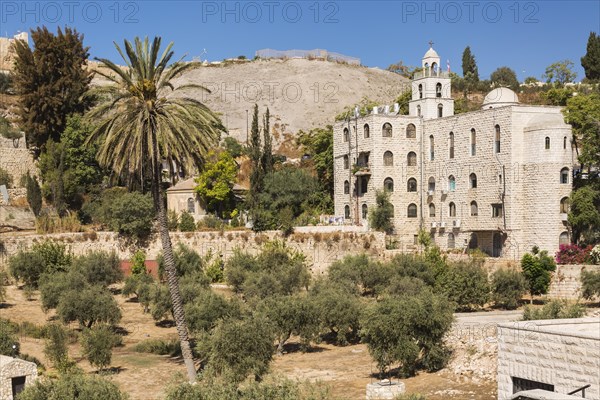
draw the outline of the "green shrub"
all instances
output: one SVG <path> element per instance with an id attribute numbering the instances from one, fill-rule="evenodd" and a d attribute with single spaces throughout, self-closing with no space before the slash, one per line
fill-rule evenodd
<path id="1" fill-rule="evenodd" d="M 34 384 L 26 386 L 24 391 L 19 394 L 19 400 L 121 400 L 127 400 L 128 396 L 120 391 L 117 385 L 99 376 L 79 374 L 65 374 L 56 379 L 38 379 Z"/>
<path id="2" fill-rule="evenodd" d="M 30 251 L 20 251 L 9 259 L 9 269 L 12 275 L 15 279 L 24 281 L 25 285 L 33 288 L 37 288 L 42 274 L 47 273 L 54 273 L 67 270 L 72 261 L 72 255 L 67 251 L 66 246 L 48 240 L 33 245 Z"/>
<path id="3" fill-rule="evenodd" d="M 580 277 L 582 285 L 582 296 L 586 299 L 590 300 L 596 297 L 600 297 L 600 271 L 589 271 L 584 268 L 581 272 L 581 277 Z"/>
<path id="4" fill-rule="evenodd" d="M 517 308 L 522 297 L 527 291 L 527 281 L 521 272 L 507 269 L 499 269 L 492 276 L 491 289 L 492 295 L 492 299 L 496 305 L 506 309 L 515 309 Z"/>
<path id="5" fill-rule="evenodd" d="M 84 357 L 86 357 L 92 366 L 98 367 L 101 370 L 110 365 L 112 357 L 112 349 L 118 344 L 119 339 L 109 326 L 104 325 L 86 329 L 82 332 L 81 343 Z"/>
<path id="6" fill-rule="evenodd" d="M 169 231 L 176 231 L 179 225 L 179 217 L 176 211 L 172 210 L 168 210 L 167 215 L 167 223 Z"/>
<path id="7" fill-rule="evenodd" d="M 72 271 L 81 273 L 89 285 L 100 285 L 106 287 L 112 284 L 122 281 L 123 277 L 123 273 L 120 267 L 120 262 L 119 258 L 115 252 L 97 251 L 93 251 L 81 256 L 77 257 L 73 263 Z"/>
<path id="8" fill-rule="evenodd" d="M 219 229 L 223 228 L 224 224 L 224 222 L 219 218 L 213 215 L 209 214 L 202 218 L 197 224 L 197 228 L 200 229 Z"/>
<path id="9" fill-rule="evenodd" d="M 81 325 L 89 328 L 94 324 L 100 322 L 114 324 L 118 322 L 121 318 L 121 311 L 119 307 L 111 293 L 108 289 L 97 286 L 92 286 L 79 290 L 69 290 L 62 295 L 59 300 L 56 311 L 59 318 L 65 323 L 76 321 Z"/>
<path id="10" fill-rule="evenodd" d="M 375 230 L 388 233 L 392 233 L 394 228 L 393 221 L 394 209 L 389 199 L 389 193 L 385 191 L 377 191 L 376 196 L 376 205 L 370 212 L 369 219 L 370 227 Z"/>
<path id="11" fill-rule="evenodd" d="M 540 308 L 535 308 L 531 306 L 525 306 L 523 314 L 523 320 L 539 320 L 553 319 L 580 318 L 585 314 L 585 308 L 578 303 L 570 304 L 565 300 L 551 300 L 542 307 Z"/>
<path id="12" fill-rule="evenodd" d="M 196 227 L 195 222 L 193 217 L 190 213 L 186 212 L 183 212 L 180 217 L 179 228 L 180 232 L 192 232 L 196 230 Z"/>
<path id="13" fill-rule="evenodd" d="M 30 176 L 28 171 L 25 179 L 26 195 L 28 203 L 30 206 L 32 211 L 37 218 L 40 214 L 42 206 L 42 195 L 40 186 L 36 178 Z"/>
<path id="14" fill-rule="evenodd" d="M 0 186 L 5 184 L 7 188 L 11 188 L 13 184 L 13 179 L 11 175 L 5 169 L 1 168 L 0 169 Z"/>
<path id="15" fill-rule="evenodd" d="M 44 330 L 46 339 L 44 349 L 44 353 L 46 357 L 54 366 L 54 367 L 60 371 L 64 371 L 68 366 L 68 351 L 67 347 L 68 337 L 68 333 L 63 325 L 52 323 L 46 326 Z"/>
<path id="16" fill-rule="evenodd" d="M 19 339 L 15 331 L 15 327 L 9 321 L 4 319 L 0 319 L 0 355 L 5 355 L 13 357 L 19 355 L 20 349 Z"/>
<path id="17" fill-rule="evenodd" d="M 109 224 L 112 230 L 124 235 L 141 239 L 146 238 L 151 233 L 155 214 L 154 203 L 150 196 L 135 192 L 129 192 L 117 198 L 110 206 L 110 210 L 111 216 Z"/>
<path id="18" fill-rule="evenodd" d="M 468 310 L 475 309 L 484 306 L 489 299 L 490 289 L 486 272 L 482 267 L 475 263 L 464 263 L 460 262 L 450 266 L 447 271 L 441 278 L 439 286 L 441 291 L 447 296 L 449 300 L 457 304 L 459 309 Z"/>
<path id="19" fill-rule="evenodd" d="M 528 282 L 528 288 L 531 296 L 536 295 L 547 294 L 551 280 L 551 272 L 555 271 L 556 267 L 556 264 L 554 259 L 548 255 L 546 251 L 540 251 L 536 246 L 532 250 L 532 254 L 526 253 L 521 260 L 521 266 L 525 277 Z"/>
<path id="20" fill-rule="evenodd" d="M 179 340 L 175 339 L 149 339 L 140 342 L 136 344 L 133 348 L 133 352 L 143 353 L 147 353 L 161 355 L 166 355 L 175 356 L 181 353 L 180 344 Z"/>

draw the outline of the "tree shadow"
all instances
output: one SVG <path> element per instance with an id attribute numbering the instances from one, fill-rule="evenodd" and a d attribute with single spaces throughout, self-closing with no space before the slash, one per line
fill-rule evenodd
<path id="1" fill-rule="evenodd" d="M 170 328 L 175 327 L 175 322 L 174 320 L 164 319 L 166 320 L 162 320 L 155 323 L 155 326 L 163 328 Z"/>
<path id="2" fill-rule="evenodd" d="M 403 370 L 400 366 L 390 369 L 383 374 L 377 370 L 368 375 L 372 378 L 380 380 L 389 379 L 392 383 L 396 378 L 396 380 L 409 378 L 416 376 L 416 372 L 411 373 Z"/>
<path id="3" fill-rule="evenodd" d="M 93 372 L 94 374 L 101 375 L 115 375 L 128 370 L 127 368 L 123 368 L 123 367 L 118 366 L 116 367 L 111 367 L 101 370 L 97 370 Z"/>
<path id="4" fill-rule="evenodd" d="M 328 351 L 329 349 L 315 345 L 311 345 L 307 346 L 297 342 L 290 342 L 283 345 L 283 354 L 302 353 L 319 353 L 324 351 Z"/>
<path id="5" fill-rule="evenodd" d="M 114 295 L 121 295 L 122 293 L 122 289 L 120 288 L 109 287 L 109 291 Z"/>
<path id="6" fill-rule="evenodd" d="M 15 304 L 7 303 L 0 303 L 0 309 L 6 309 L 11 308 L 15 306 Z"/>
<path id="7" fill-rule="evenodd" d="M 120 335 L 124 336 L 128 336 L 131 332 L 125 328 L 120 326 L 114 326 L 113 329 L 114 333 Z"/>

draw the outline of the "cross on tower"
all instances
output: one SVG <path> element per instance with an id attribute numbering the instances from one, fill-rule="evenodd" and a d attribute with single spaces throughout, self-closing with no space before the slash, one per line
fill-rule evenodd
<path id="1" fill-rule="evenodd" d="M 431 49 L 433 45 L 434 43 L 434 42 L 430 40 L 429 43 Z"/>

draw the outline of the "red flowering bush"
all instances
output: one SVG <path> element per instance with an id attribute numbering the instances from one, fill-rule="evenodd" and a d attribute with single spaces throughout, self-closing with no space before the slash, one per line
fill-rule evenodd
<path id="1" fill-rule="evenodd" d="M 592 262 L 590 254 L 593 246 L 581 247 L 574 244 L 568 244 L 566 245 L 560 245 L 559 251 L 556 254 L 556 260 L 557 264 L 588 264 Z"/>

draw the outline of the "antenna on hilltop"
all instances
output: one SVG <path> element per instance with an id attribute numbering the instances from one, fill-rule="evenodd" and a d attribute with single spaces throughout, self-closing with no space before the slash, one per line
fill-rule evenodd
<path id="1" fill-rule="evenodd" d="M 202 61 L 202 56 L 206 54 L 207 54 L 207 50 L 204 48 L 202 52 L 199 57 L 200 57 L 200 61 Z"/>

